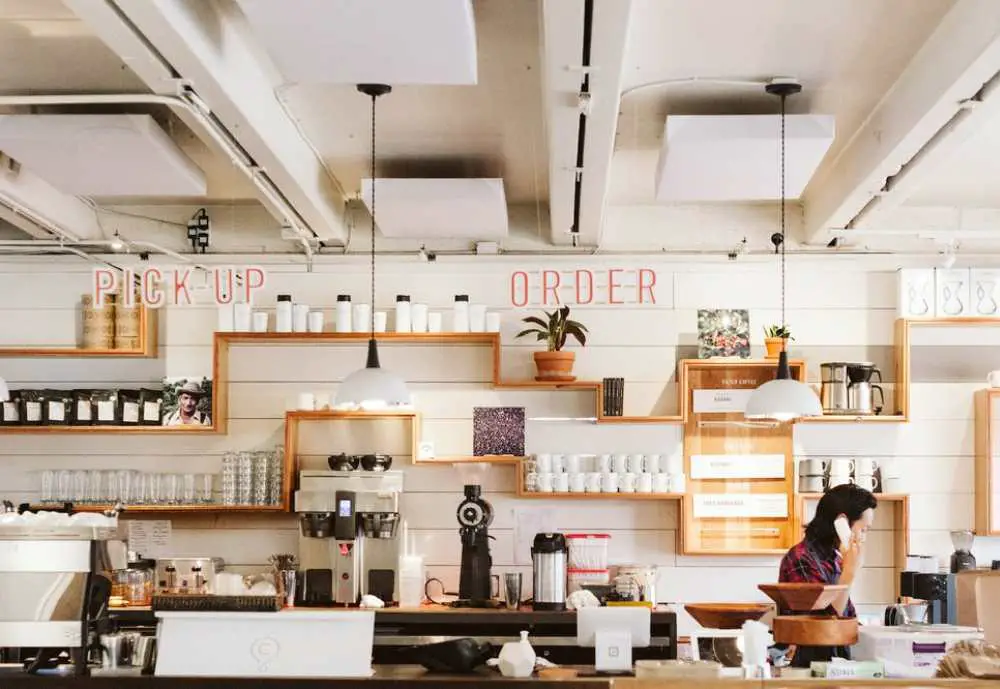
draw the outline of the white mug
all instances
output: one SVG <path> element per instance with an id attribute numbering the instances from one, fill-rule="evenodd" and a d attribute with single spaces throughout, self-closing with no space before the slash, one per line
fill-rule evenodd
<path id="1" fill-rule="evenodd" d="M 302 410 L 315 410 L 315 397 L 313 393 L 309 392 L 304 392 L 298 394 L 297 409 Z"/>
<path id="2" fill-rule="evenodd" d="M 536 454 L 536 464 L 538 472 L 543 473 L 552 473 L 552 456 L 549 454 Z"/>
<path id="3" fill-rule="evenodd" d="M 636 491 L 637 483 L 637 474 L 629 472 L 621 475 L 620 484 L 620 491 L 624 493 L 633 493 Z"/>
<path id="4" fill-rule="evenodd" d="M 854 482 L 854 481 L 849 474 L 830 474 L 828 484 L 829 488 L 833 488 L 840 485 L 850 484 Z"/>
<path id="5" fill-rule="evenodd" d="M 321 311 L 309 311 L 307 317 L 308 331 L 314 333 L 324 332 L 324 313 Z"/>
<path id="6" fill-rule="evenodd" d="M 892 458 L 882 459 L 879 465 L 879 473 L 883 481 L 889 478 L 895 478 L 897 479 L 901 477 L 901 472 L 898 462 Z"/>
<path id="7" fill-rule="evenodd" d="M 624 454 L 615 454 L 613 457 L 613 471 L 620 474 L 625 474 L 628 470 L 628 455 Z"/>
<path id="8" fill-rule="evenodd" d="M 586 477 L 585 488 L 587 493 L 596 493 L 601 492 L 602 486 L 602 473 L 598 472 L 590 472 L 585 475 Z"/>
<path id="9" fill-rule="evenodd" d="M 568 474 L 569 478 L 569 486 L 570 492 L 579 493 L 585 492 L 587 475 L 583 473 L 576 473 Z"/>
<path id="10" fill-rule="evenodd" d="M 989 373 L 987 378 L 988 384 L 991 388 L 995 388 L 1000 387 L 1000 370 L 994 370 Z"/>
<path id="11" fill-rule="evenodd" d="M 602 454 L 595 457 L 595 470 L 598 472 L 603 473 L 611 471 L 613 465 L 612 460 L 612 455 L 608 454 Z"/>
<path id="12" fill-rule="evenodd" d="M 669 481 L 670 493 L 679 494 L 685 493 L 685 476 L 681 473 L 676 475 L 670 475 Z"/>
<path id="13" fill-rule="evenodd" d="M 569 492 L 570 487 L 569 484 L 569 474 L 565 473 L 554 473 L 553 486 L 554 492 L 564 493 Z"/>
<path id="14" fill-rule="evenodd" d="M 525 475 L 525 490 L 528 492 L 537 492 L 539 489 L 539 473 L 531 472 Z"/>
<path id="15" fill-rule="evenodd" d="M 660 472 L 661 460 L 660 455 L 654 454 L 645 456 L 643 471 L 648 473 L 655 474 Z"/>
<path id="16" fill-rule="evenodd" d="M 678 475 L 684 473 L 683 460 L 683 455 L 668 455 L 665 460 L 661 456 L 661 471 L 671 475 Z"/>
<path id="17" fill-rule="evenodd" d="M 888 494 L 902 494 L 904 491 L 903 479 L 898 477 L 883 477 L 881 481 L 881 493 Z"/>
<path id="18" fill-rule="evenodd" d="M 610 493 L 614 493 L 618 492 L 619 484 L 619 475 L 616 473 L 609 473 L 601 474 L 601 488 L 602 492 Z"/>
<path id="19" fill-rule="evenodd" d="M 571 474 L 580 473 L 582 466 L 582 459 L 580 455 L 573 454 L 573 455 L 565 455 L 565 471 Z"/>
<path id="20" fill-rule="evenodd" d="M 859 457 L 854 460 L 854 471 L 855 475 L 873 475 L 879 467 L 878 461 L 871 457 Z"/>
<path id="21" fill-rule="evenodd" d="M 799 477 L 799 492 L 804 493 L 822 493 L 824 489 L 824 480 L 822 476 L 808 476 L 804 475 Z"/>
<path id="22" fill-rule="evenodd" d="M 565 463 L 565 459 L 564 455 L 560 454 L 552 454 L 552 469 L 553 473 L 561 473 L 566 471 Z"/>
<path id="23" fill-rule="evenodd" d="M 821 476 L 825 474 L 827 466 L 827 461 L 819 458 L 807 458 L 801 460 L 799 464 L 799 476 Z"/>
<path id="24" fill-rule="evenodd" d="M 547 472 L 538 474 L 538 487 L 540 492 L 553 492 L 554 488 L 554 474 Z"/>
<path id="25" fill-rule="evenodd" d="M 644 458 L 642 454 L 633 454 L 628 456 L 627 465 L 627 473 L 641 473 L 644 469 Z"/>
<path id="26" fill-rule="evenodd" d="M 840 457 L 830 459 L 829 466 L 829 470 L 830 474 L 849 474 L 853 472 L 855 468 L 855 463 L 853 459 Z"/>
<path id="27" fill-rule="evenodd" d="M 386 311 L 378 311 L 374 313 L 374 328 L 375 332 L 386 332 L 388 315 Z"/>
<path id="28" fill-rule="evenodd" d="M 663 473 L 653 475 L 653 492 L 666 494 L 670 492 L 670 475 Z"/>
<path id="29" fill-rule="evenodd" d="M 653 474 L 648 472 L 644 472 L 638 475 L 637 484 L 637 492 L 644 493 L 651 493 L 653 489 Z"/>
<path id="30" fill-rule="evenodd" d="M 854 481 L 855 485 L 869 491 L 874 491 L 876 486 L 876 481 L 874 476 L 870 474 L 856 474 Z"/>

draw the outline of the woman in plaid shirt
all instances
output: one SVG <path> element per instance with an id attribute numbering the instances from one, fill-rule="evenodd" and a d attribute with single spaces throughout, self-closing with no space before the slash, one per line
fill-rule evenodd
<path id="1" fill-rule="evenodd" d="M 855 608 L 850 599 L 850 589 L 860 569 L 863 558 L 863 546 L 867 532 L 873 522 L 877 501 L 871 492 L 851 484 L 833 487 L 820 499 L 813 520 L 807 525 L 804 539 L 786 553 L 780 564 L 779 583 L 806 583 L 847 584 L 849 588 L 835 600 L 826 612 L 843 617 L 855 617 Z M 812 661 L 825 661 L 835 657 L 850 658 L 849 647 L 811 647 L 801 646 L 789 648 L 793 666 L 807 668 Z M 841 516 L 846 517 L 852 535 L 848 543 L 842 543 L 833 524 Z M 795 614 L 785 610 L 780 610 L 779 614 Z"/>

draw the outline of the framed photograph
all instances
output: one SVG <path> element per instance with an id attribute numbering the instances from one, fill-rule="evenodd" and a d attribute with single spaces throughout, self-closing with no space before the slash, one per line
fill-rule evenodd
<path id="1" fill-rule="evenodd" d="M 750 359 L 750 319 L 748 310 L 728 309 L 701 310 L 697 311 L 698 327 L 699 358 L 704 359 L 724 357 Z"/>
<path id="2" fill-rule="evenodd" d="M 163 382 L 163 397 L 161 409 L 162 426 L 181 426 L 194 425 L 211 426 L 212 400 L 213 382 L 208 378 L 165 378 Z"/>

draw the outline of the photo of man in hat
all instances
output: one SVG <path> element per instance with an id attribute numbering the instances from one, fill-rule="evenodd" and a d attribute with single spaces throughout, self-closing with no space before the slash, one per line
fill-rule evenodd
<path id="1" fill-rule="evenodd" d="M 201 425 L 211 425 L 211 420 L 208 412 L 202 409 L 206 408 L 204 403 L 200 404 L 206 398 L 206 393 L 201 384 L 191 380 L 187 380 L 176 388 L 176 407 L 171 409 L 166 405 L 162 426 Z M 207 401 L 209 407 L 211 402 L 210 397 Z"/>

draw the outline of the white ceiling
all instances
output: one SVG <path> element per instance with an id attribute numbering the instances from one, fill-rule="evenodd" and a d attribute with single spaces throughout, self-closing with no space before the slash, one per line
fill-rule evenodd
<path id="1" fill-rule="evenodd" d="M 600 20 L 594 25 L 594 108 L 614 107 L 618 119 L 594 117 L 585 148 L 612 153 L 584 162 L 584 210 L 599 230 L 582 238 L 584 243 L 656 249 L 680 207 L 655 201 L 656 168 L 667 115 L 773 114 L 778 101 L 763 93 L 762 82 L 779 75 L 799 78 L 805 91 L 789 100 L 789 112 L 834 115 L 837 135 L 803 195 L 804 238 L 820 243 L 824 222 L 843 226 L 858 216 L 886 180 L 936 135 L 958 101 L 972 95 L 963 79 L 979 85 L 1000 68 L 1000 2 L 954 0 L 595 0 L 597 18 L 612 10 L 628 15 L 620 36 Z M 502 178 L 508 205 L 533 209 L 535 226 L 542 229 L 552 204 L 559 204 L 560 224 L 547 239 L 559 244 L 572 198 L 553 181 L 575 167 L 575 88 L 582 32 L 582 0 L 473 0 L 478 81 L 475 85 L 400 84 L 378 102 L 379 177 Z M 348 84 L 317 83 L 327 70 L 319 59 L 290 75 L 275 50 L 278 33 L 246 20 L 239 9 L 265 0 L 118 0 L 117 7 L 197 93 L 252 157 L 266 169 L 313 170 L 280 178 L 279 191 L 293 202 L 325 192 L 332 208 L 356 194 L 369 171 L 369 100 Z M 165 93 L 163 84 L 150 77 L 114 19 L 88 9 L 84 0 L 0 0 L 0 63 L 18 67 L 0 71 L 0 93 Z M 944 209 L 1000 209 L 1000 115 L 983 118 L 974 134 L 955 140 L 877 222 L 900 225 L 926 212 L 926 223 L 947 215 Z M 121 107 L 115 112 L 149 112 L 207 177 L 206 199 L 238 202 L 263 198 L 218 145 L 166 107 Z M 700 248 L 731 243 L 732 228 L 694 232 L 671 239 Z M 640 217 L 628 209 L 648 206 L 644 223 L 603 222 L 605 217 Z M 699 204 L 707 218 L 727 214 L 729 205 Z M 312 167 L 291 165 L 288 155 L 312 156 Z M 324 32 L 305 32 L 302 47 L 324 39 Z M 355 50 L 349 58 L 361 62 L 372 57 Z M 287 7 L 314 0 L 282 0 Z M 289 130 L 299 146 L 285 145 Z M 553 118 L 559 107 L 571 117 Z M 684 217 L 703 217 L 682 208 Z M 388 8 L 398 0 L 378 0 Z"/>

